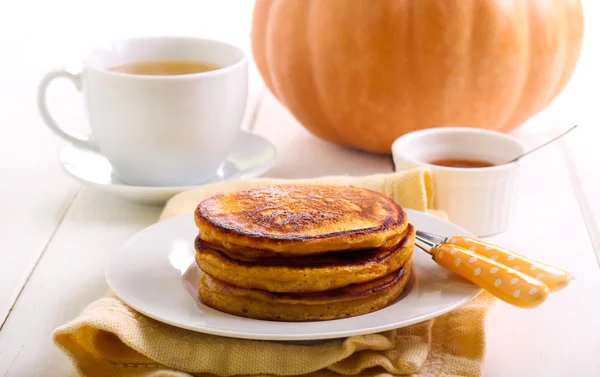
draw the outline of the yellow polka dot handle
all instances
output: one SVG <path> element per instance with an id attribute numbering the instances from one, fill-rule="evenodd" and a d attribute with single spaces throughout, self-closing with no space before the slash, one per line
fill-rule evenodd
<path id="1" fill-rule="evenodd" d="M 433 259 L 441 266 L 463 277 L 494 295 L 501 300 L 513 305 L 523 308 L 535 308 L 544 302 L 549 293 L 548 287 L 540 281 L 486 257 L 464 248 L 449 244 L 443 244 L 432 249 Z"/>
<path id="2" fill-rule="evenodd" d="M 446 238 L 445 243 L 455 245 L 469 250 L 475 253 L 496 261 L 508 266 L 517 271 L 541 281 L 548 286 L 549 292 L 556 292 L 566 287 L 571 282 L 571 277 L 567 272 L 527 258 L 497 246 L 472 238 L 460 236 Z"/>

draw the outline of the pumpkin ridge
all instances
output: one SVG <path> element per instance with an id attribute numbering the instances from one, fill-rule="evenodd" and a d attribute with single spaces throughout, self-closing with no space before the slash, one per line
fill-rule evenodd
<path id="1" fill-rule="evenodd" d="M 272 20 L 279 20 L 279 17 L 274 16 L 279 12 L 281 7 L 283 7 L 285 3 L 270 0 L 270 5 L 268 9 L 268 19 L 265 30 L 265 41 L 263 41 L 265 48 L 265 61 L 267 70 L 272 86 L 272 92 L 276 97 L 285 107 L 289 109 L 285 94 L 281 89 L 277 75 L 279 73 L 275 66 L 276 61 L 272 58 L 274 55 L 273 51 L 275 48 L 274 43 L 271 43 L 266 39 L 270 33 L 277 33 L 274 26 L 275 22 Z"/>
<path id="2" fill-rule="evenodd" d="M 575 11 L 579 22 L 574 24 L 578 27 L 576 31 L 576 35 L 574 38 L 572 27 L 573 23 L 568 21 L 575 16 L 566 17 L 567 21 L 566 22 L 569 27 L 567 27 L 566 46 L 568 53 L 565 54 L 563 69 L 557 84 L 553 91 L 552 95 L 548 100 L 544 107 L 548 105 L 564 88 L 574 73 L 577 61 L 581 51 L 581 45 L 584 27 L 584 22 L 583 11 L 581 3 L 577 1 L 572 2 L 578 4 Z M 567 12 L 573 12 L 573 8 L 567 7 Z M 571 43 L 574 39 L 578 43 Z"/>
<path id="3" fill-rule="evenodd" d="M 498 128 L 499 131 L 505 131 L 512 128 L 514 124 L 519 124 L 520 120 L 514 120 L 520 118 L 521 109 L 523 97 L 526 92 L 527 85 L 529 80 L 532 76 L 532 68 L 531 49 L 530 47 L 532 43 L 531 38 L 533 38 L 530 28 L 531 23 L 530 16 L 531 18 L 529 5 L 524 7 L 526 25 L 522 28 L 527 35 L 525 39 L 527 45 L 525 49 L 525 62 L 523 71 L 526 72 L 517 91 L 517 98 L 512 109 L 502 121 L 498 123 L 499 127 Z"/>
<path id="4" fill-rule="evenodd" d="M 474 48 L 476 48 L 473 37 L 474 31 L 474 27 L 476 20 L 476 13 L 480 5 L 478 0 L 473 1 L 470 4 L 474 4 L 474 8 L 472 8 L 469 16 L 469 24 L 468 31 L 469 29 L 468 38 L 468 46 L 467 51 L 473 51 Z M 471 75 L 469 75 L 464 86 L 460 95 L 463 99 L 466 96 L 465 87 L 467 92 L 471 92 L 475 84 L 474 81 L 474 77 Z M 467 72 L 471 72 L 473 65 L 473 60 L 470 56 L 466 61 L 466 65 L 465 69 Z"/>
<path id="5" fill-rule="evenodd" d="M 412 55 L 414 56 L 416 48 L 415 37 L 414 39 L 415 31 L 414 19 L 415 11 L 415 7 L 412 1 L 409 1 L 404 4 L 408 9 L 409 15 L 409 24 L 407 28 L 406 38 L 408 39 L 408 48 Z M 418 125 L 421 124 L 420 112 L 421 102 L 420 98 L 416 95 L 412 99 L 413 104 L 419 110 L 413 113 L 413 125 L 408 132 L 418 129 Z M 410 77 L 417 77 L 415 68 L 416 66 L 413 59 L 408 59 L 408 70 Z M 413 80 L 408 80 L 408 85 L 410 85 L 410 92 L 417 93 L 415 90 L 418 86 L 418 82 L 413 82 Z M 402 84 L 406 86 L 406 83 Z"/>
<path id="6" fill-rule="evenodd" d="M 324 89 L 322 83 L 326 81 L 317 79 L 318 66 L 315 52 L 309 42 L 308 47 L 308 61 L 310 65 L 312 73 L 313 86 L 315 89 L 316 99 L 315 103 L 320 115 L 319 119 L 327 124 L 325 128 L 317 124 L 310 130 L 314 135 L 321 134 L 330 134 L 322 137 L 327 141 L 332 142 L 337 141 L 337 144 L 345 147 L 353 145 L 349 143 L 346 135 L 337 127 L 331 127 L 331 125 L 335 123 L 332 118 L 331 113 L 325 110 L 324 106 L 325 100 Z M 309 16 L 307 19 L 308 24 L 315 19 L 320 20 L 312 15 L 316 8 L 314 4 L 319 3 L 309 0 Z M 310 36 L 316 30 L 321 30 L 321 27 L 315 27 L 315 25 L 311 25 L 311 27 L 307 27 L 308 40 L 316 40 Z M 321 128 L 325 129 L 329 132 L 319 132 Z M 336 0 L 327 0 L 331 2 Z"/>
<path id="7" fill-rule="evenodd" d="M 323 122 L 327 123 L 327 127 L 323 127 L 319 124 L 314 124 L 309 131 L 314 135 L 322 138 L 327 141 L 332 143 L 336 140 L 342 140 L 342 146 L 348 146 L 345 136 L 337 127 L 331 127 L 332 121 L 328 113 L 323 106 L 323 98 L 322 89 L 317 78 L 315 59 L 315 53 L 310 43 L 306 43 L 308 62 L 311 74 L 310 78 L 312 82 L 312 86 L 315 90 L 316 95 L 316 99 L 314 102 L 318 112 L 317 119 L 317 123 Z M 321 29 L 311 25 L 311 20 L 314 20 L 313 13 L 315 10 L 315 2 L 311 0 L 308 0 L 308 16 L 306 19 L 306 23 L 310 25 L 306 27 L 306 40 L 310 41 L 312 40 L 311 35 L 312 31 Z M 329 132 L 318 132 L 322 129 L 325 129 Z"/>
<path id="8" fill-rule="evenodd" d="M 271 65 L 270 54 L 271 44 L 267 42 L 268 33 L 270 32 L 273 22 L 271 17 L 272 11 L 275 5 L 272 1 L 269 3 L 266 17 L 267 21 L 264 29 L 265 31 L 263 38 L 262 45 L 265 46 L 264 51 L 266 69 L 268 80 L 273 92 L 277 98 L 281 98 L 275 85 L 274 71 Z"/>
<path id="9" fill-rule="evenodd" d="M 539 111 L 545 108 L 552 100 L 555 96 L 556 90 L 560 82 L 560 79 L 565 68 L 567 56 L 568 44 L 568 38 L 564 37 L 557 38 L 557 44 L 562 46 L 562 50 L 560 46 L 556 49 L 562 52 L 562 54 L 555 54 L 555 56 L 561 56 L 561 58 L 555 58 L 558 62 L 557 67 L 556 72 L 563 72 L 558 75 L 555 74 L 553 78 L 553 82 L 549 85 L 547 93 L 540 102 L 540 104 L 534 111 Z M 562 30 L 556 32 L 561 36 L 566 31 L 568 31 L 567 22 L 568 22 L 565 18 L 563 9 L 554 12 L 564 21 L 557 24 L 561 25 Z M 555 2 L 555 4 L 562 4 L 562 2 Z"/>
<path id="10" fill-rule="evenodd" d="M 251 34 L 251 39 L 253 47 L 252 51 L 257 68 L 269 90 L 277 97 L 272 81 L 272 70 L 266 54 L 267 39 L 268 37 L 267 32 L 271 17 L 270 17 L 273 4 L 270 0 L 256 0 L 253 15 Z"/>
<path id="11" fill-rule="evenodd" d="M 462 26 L 465 30 L 451 50 L 459 50 L 467 46 L 466 50 L 464 53 L 465 58 L 454 62 L 453 66 L 460 64 L 459 71 L 468 72 L 472 69 L 473 61 L 471 56 L 473 35 L 473 30 L 475 22 L 474 15 L 480 0 L 461 0 L 461 5 L 453 5 L 454 12 L 459 13 L 459 17 L 455 13 L 454 18 L 460 18 Z M 432 127 L 454 125 L 456 124 L 447 124 L 448 122 L 455 123 L 455 119 L 461 119 L 461 114 L 456 111 L 461 106 L 454 106 L 454 100 L 466 98 L 471 91 L 466 89 L 468 85 L 468 79 L 460 81 L 459 75 L 448 75 L 444 83 L 441 97 L 444 105 L 441 109 L 440 119 L 443 119 L 443 124 L 437 125 L 431 125 Z M 443 36 L 439 37 L 446 43 Z M 447 86 L 452 89 L 446 89 Z"/>

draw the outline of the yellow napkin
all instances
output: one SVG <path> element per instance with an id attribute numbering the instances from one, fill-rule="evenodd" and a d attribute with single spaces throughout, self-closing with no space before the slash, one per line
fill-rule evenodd
<path id="1" fill-rule="evenodd" d="M 494 298 L 488 294 L 482 294 L 468 304 L 446 315 L 408 327 L 381 333 L 326 341 L 288 343 L 234 339 L 203 334 L 177 328 L 155 321 L 136 312 L 113 296 L 104 297 L 85 308 L 79 317 L 55 330 L 53 336 L 55 344 L 65 352 L 82 376 L 99 377 L 266 376 L 286 376 L 307 375 L 311 377 L 331 377 L 341 375 L 379 376 L 408 375 L 415 377 L 436 376 L 480 376 L 485 351 L 484 318 Z M 359 177 L 325 177 L 301 182 L 341 184 L 369 188 L 391 196 L 403 207 L 428 212 L 432 197 L 431 173 L 425 169 L 414 169 L 406 172 Z M 179 194 L 168 202 L 161 217 L 163 219 L 193 211 L 200 200 L 218 192 L 232 191 L 260 185 L 293 181 L 262 178 L 223 183 Z"/>

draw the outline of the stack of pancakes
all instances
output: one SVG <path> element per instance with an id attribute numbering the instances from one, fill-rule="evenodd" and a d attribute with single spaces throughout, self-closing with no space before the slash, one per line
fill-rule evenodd
<path id="1" fill-rule="evenodd" d="M 195 243 L 196 261 L 203 272 L 199 284 L 199 294 L 205 304 L 223 312 L 257 319 L 289 321 L 327 320 L 361 315 L 383 308 L 396 300 L 403 290 L 410 276 L 415 232 L 402 208 L 390 198 L 370 190 L 343 186 L 321 185 L 275 185 L 213 196 L 201 202 L 195 212 L 195 221 L 200 231 Z"/>

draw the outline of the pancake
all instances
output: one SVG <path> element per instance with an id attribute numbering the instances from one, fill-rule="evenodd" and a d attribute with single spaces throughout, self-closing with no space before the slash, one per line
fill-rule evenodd
<path id="1" fill-rule="evenodd" d="M 280 255 L 289 256 L 305 256 L 333 252 L 387 247 L 398 244 L 408 223 L 408 218 L 400 206 L 389 197 L 370 190 L 345 186 L 323 185 L 272 185 L 226 194 L 218 194 L 202 201 L 196 208 L 195 219 L 201 240 L 228 250 L 251 257 Z"/>
<path id="2" fill-rule="evenodd" d="M 197 263 L 203 271 L 223 282 L 243 288 L 251 288 L 264 290 L 272 292 L 315 292 L 331 290 L 354 284 L 366 282 L 385 276 L 401 268 L 412 256 L 415 237 L 415 229 L 410 223 L 403 233 L 402 241 L 393 247 L 325 254 L 313 256 L 298 257 L 240 258 L 232 254 L 213 249 L 199 238 L 195 241 Z"/>
<path id="3" fill-rule="evenodd" d="M 352 285 L 342 288 L 323 292 L 307 293 L 275 293 L 262 290 L 241 288 L 218 280 L 205 273 L 201 276 L 198 288 L 200 296 L 205 304 L 217 310 L 231 314 L 249 318 L 279 321 L 313 321 L 338 319 L 361 315 L 376 311 L 389 305 L 401 295 L 410 277 L 412 261 L 408 260 L 404 267 L 384 277 L 365 283 Z"/>

